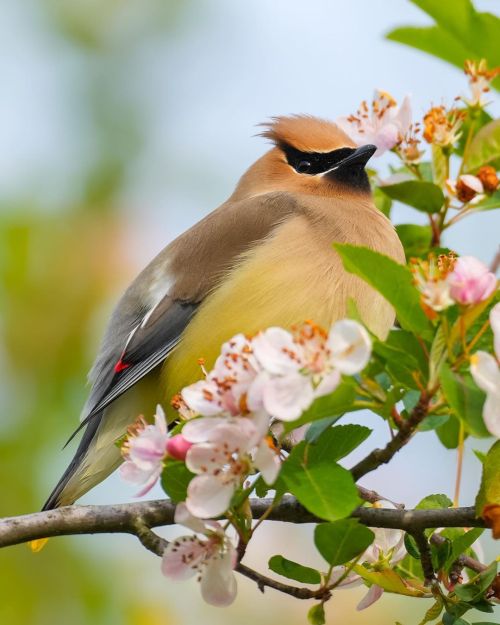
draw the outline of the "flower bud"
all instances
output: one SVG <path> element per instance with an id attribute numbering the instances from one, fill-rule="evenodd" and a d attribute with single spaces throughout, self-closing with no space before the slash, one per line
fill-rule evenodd
<path id="1" fill-rule="evenodd" d="M 486 193 L 491 193 L 495 192 L 499 184 L 499 180 L 494 167 L 487 165 L 481 167 L 477 173 L 477 177 L 481 182 Z"/>
<path id="2" fill-rule="evenodd" d="M 464 203 L 471 201 L 475 196 L 484 192 L 483 184 L 479 177 L 467 174 L 459 177 L 456 183 L 456 193 L 459 200 Z"/>
<path id="3" fill-rule="evenodd" d="M 179 460 L 184 461 L 187 453 L 193 444 L 187 440 L 182 434 L 177 434 L 170 438 L 168 440 L 166 447 L 167 454 L 171 457 Z"/>

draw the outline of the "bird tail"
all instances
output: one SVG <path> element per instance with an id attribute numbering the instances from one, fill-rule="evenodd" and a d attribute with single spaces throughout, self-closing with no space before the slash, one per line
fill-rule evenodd
<path id="1" fill-rule="evenodd" d="M 78 496 L 70 496 L 69 493 L 74 491 L 70 484 L 75 481 L 77 474 L 81 472 L 81 466 L 87 456 L 98 429 L 103 415 L 100 413 L 93 418 L 89 423 L 80 442 L 76 452 L 72 460 L 43 506 L 41 511 L 51 510 L 61 506 L 73 504 Z"/>

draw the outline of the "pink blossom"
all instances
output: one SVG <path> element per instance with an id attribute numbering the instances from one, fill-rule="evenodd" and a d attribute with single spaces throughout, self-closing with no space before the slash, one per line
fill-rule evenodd
<path id="1" fill-rule="evenodd" d="M 361 558 L 364 563 L 378 567 L 391 567 L 400 562 L 407 554 L 404 544 L 404 532 L 399 530 L 380 528 L 371 528 L 375 535 L 375 539 L 365 552 Z M 357 610 L 362 610 L 368 608 L 380 598 L 385 590 L 374 583 L 369 589 L 366 595 L 357 606 Z"/>
<path id="2" fill-rule="evenodd" d="M 371 352 L 371 343 L 368 333 L 360 324 L 351 320 L 342 320 L 334 324 L 328 335 L 317 326 L 311 323 L 306 323 L 292 334 L 280 328 L 271 328 L 257 335 L 252 342 L 255 357 L 262 369 L 249 390 L 248 405 L 250 409 L 263 408 L 274 417 L 284 421 L 294 421 L 311 405 L 315 398 L 331 393 L 339 384 L 342 373 L 351 375 L 360 372 L 368 362 Z"/>
<path id="3" fill-rule="evenodd" d="M 339 118 L 336 122 L 358 145 L 373 144 L 377 146 L 376 156 L 380 156 L 402 142 L 411 125 L 411 108 L 409 96 L 405 97 L 401 106 L 399 107 L 393 97 L 387 92 L 376 90 L 370 109 L 366 102 L 362 102 L 357 114 Z"/>
<path id="4" fill-rule="evenodd" d="M 142 416 L 136 424 L 131 427 L 126 441 L 121 448 L 125 461 L 120 468 L 120 474 L 122 478 L 129 482 L 143 486 L 137 496 L 141 496 L 147 493 L 154 485 L 160 476 L 163 469 L 163 463 L 165 458 L 168 438 L 168 433 L 165 416 L 162 408 L 158 404 L 154 424 L 148 424 Z"/>
<path id="5" fill-rule="evenodd" d="M 464 304 L 476 304 L 487 299 L 492 294 L 496 287 L 497 283 L 496 277 L 493 273 L 489 271 L 487 266 L 474 257 L 468 256 L 463 256 L 457 259 L 454 269 L 449 275 L 447 280 L 450 287 L 450 292 L 451 296 L 457 303 Z"/>
<path id="6" fill-rule="evenodd" d="M 201 592 L 204 599 L 207 603 L 217 606 L 226 606 L 231 604 L 235 599 L 237 587 L 234 571 L 237 562 L 235 547 L 225 534 L 221 525 L 214 521 L 203 522 L 192 516 L 185 503 L 179 503 L 176 509 L 174 522 L 184 525 L 201 536 L 194 535 L 184 536 L 168 544 L 163 555 L 161 568 L 164 575 L 168 578 L 175 581 L 183 581 L 196 575 L 200 583 Z"/>
<path id="7" fill-rule="evenodd" d="M 186 424 L 183 429 L 183 435 L 192 445 L 186 456 L 186 466 L 196 475 L 189 484 L 186 504 L 191 514 L 201 518 L 208 518 L 218 516 L 226 511 L 236 490 L 254 468 L 260 471 L 266 483 L 272 484 L 277 477 L 281 464 L 278 453 L 268 441 L 269 417 L 263 412 L 244 417 L 207 417 L 196 419 Z"/>
<path id="8" fill-rule="evenodd" d="M 254 359 L 251 343 L 244 335 L 238 334 L 222 346 L 221 354 L 217 360 L 213 369 L 205 379 L 183 389 L 182 398 L 187 405 L 194 413 L 206 416 L 221 414 L 237 415 L 246 412 L 246 396 L 250 387 L 258 373 L 258 366 Z"/>
<path id="9" fill-rule="evenodd" d="M 483 416 L 485 424 L 489 432 L 495 437 L 500 438 L 500 369 L 499 365 L 500 359 L 500 302 L 492 308 L 490 315 L 490 322 L 494 337 L 493 346 L 496 357 L 484 351 L 479 351 L 472 355 L 471 360 L 471 373 L 476 383 L 486 394 L 486 398 L 483 408 Z"/>
<path id="10" fill-rule="evenodd" d="M 166 447 L 167 455 L 178 460 L 185 461 L 186 455 L 193 443 L 188 442 L 182 434 L 177 434 L 168 439 Z"/>

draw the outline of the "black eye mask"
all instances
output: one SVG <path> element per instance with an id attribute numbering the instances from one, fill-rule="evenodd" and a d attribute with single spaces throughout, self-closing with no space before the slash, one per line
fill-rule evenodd
<path id="1" fill-rule="evenodd" d="M 355 148 L 341 148 L 327 153 L 307 152 L 303 152 L 286 144 L 281 144 L 281 148 L 285 154 L 288 164 L 294 168 L 298 173 L 310 175 L 315 175 L 323 173 L 332 169 L 335 165 L 355 152 Z"/>

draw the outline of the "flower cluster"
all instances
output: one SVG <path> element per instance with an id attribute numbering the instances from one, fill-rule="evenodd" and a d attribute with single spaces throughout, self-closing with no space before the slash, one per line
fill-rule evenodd
<path id="1" fill-rule="evenodd" d="M 437 259 L 431 254 L 427 260 L 411 259 L 411 267 L 415 284 L 420 292 L 422 308 L 430 319 L 435 319 L 438 313 L 455 304 L 466 305 L 474 305 L 489 298 L 497 286 L 496 276 L 480 261 L 474 257 L 464 256 L 457 259 L 453 253 L 447 255 L 440 255 Z"/>
<path id="2" fill-rule="evenodd" d="M 483 408 L 483 417 L 487 428 L 493 436 L 500 438 L 500 369 L 499 365 L 500 361 L 500 304 L 496 304 L 492 309 L 490 313 L 490 322 L 494 337 L 494 348 L 495 356 L 483 351 L 476 352 L 471 358 L 471 373 L 476 383 L 487 395 Z"/>
<path id="3" fill-rule="evenodd" d="M 362 102 L 356 114 L 338 118 L 336 122 L 358 145 L 373 144 L 377 146 L 376 156 L 380 156 L 402 142 L 410 129 L 411 121 L 411 109 L 409 97 L 405 97 L 400 108 L 395 99 L 385 91 L 377 90 L 372 101 L 371 110 L 366 101 Z"/>
<path id="4" fill-rule="evenodd" d="M 212 371 L 204 379 L 182 390 L 182 399 L 190 410 L 201 417 L 188 422 L 181 433 L 192 446 L 186 454 L 186 465 L 197 476 L 190 481 L 186 503 L 191 513 L 204 519 L 225 513 L 234 493 L 248 475 L 257 469 L 269 486 L 275 482 L 281 465 L 279 452 L 268 433 L 272 420 L 294 421 L 311 405 L 315 398 L 331 393 L 339 384 L 342 374 L 352 375 L 361 371 L 367 364 L 371 351 L 371 341 L 365 329 L 355 321 L 345 320 L 335 323 L 329 334 L 310 321 L 292 332 L 279 328 L 270 328 L 250 339 L 239 334 L 224 345 Z"/>

